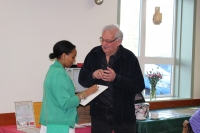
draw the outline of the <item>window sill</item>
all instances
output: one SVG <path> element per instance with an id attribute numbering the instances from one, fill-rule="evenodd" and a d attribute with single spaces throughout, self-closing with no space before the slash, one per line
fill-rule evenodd
<path id="1" fill-rule="evenodd" d="M 163 109 L 170 108 L 188 107 L 189 106 L 200 106 L 200 99 L 183 98 L 175 97 L 168 97 L 164 98 L 164 97 L 162 98 L 156 98 L 155 100 L 145 99 L 148 104 L 149 102 L 150 107 L 148 108 L 151 110 Z"/>
<path id="2" fill-rule="evenodd" d="M 192 98 L 187 98 L 173 97 L 158 97 L 158 98 L 150 100 L 149 98 L 145 98 L 145 101 L 148 102 L 157 102 L 170 101 L 183 100 L 188 100 Z"/>

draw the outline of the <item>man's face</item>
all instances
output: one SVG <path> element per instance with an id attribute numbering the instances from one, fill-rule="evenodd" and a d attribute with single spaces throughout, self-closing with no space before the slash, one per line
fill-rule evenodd
<path id="1" fill-rule="evenodd" d="M 118 47 L 121 43 L 121 40 L 117 40 L 119 39 L 115 38 L 115 35 L 116 31 L 113 31 L 107 30 L 103 32 L 101 39 L 101 45 L 104 52 L 107 56 L 111 56 L 111 55 L 115 54 L 118 49 Z"/>

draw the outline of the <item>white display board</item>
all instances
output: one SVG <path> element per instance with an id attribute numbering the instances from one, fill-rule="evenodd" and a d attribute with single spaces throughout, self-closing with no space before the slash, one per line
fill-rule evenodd
<path id="1" fill-rule="evenodd" d="M 85 90 L 87 89 L 83 87 L 78 83 L 78 79 L 79 73 L 81 68 L 66 68 L 66 71 L 72 80 L 75 86 L 75 92 L 80 92 L 84 90 Z"/>
<path id="2" fill-rule="evenodd" d="M 16 121 L 17 129 L 32 127 L 35 127 L 35 121 L 34 114 L 33 105 L 32 101 L 18 101 L 20 102 L 15 102 L 15 111 Z"/>

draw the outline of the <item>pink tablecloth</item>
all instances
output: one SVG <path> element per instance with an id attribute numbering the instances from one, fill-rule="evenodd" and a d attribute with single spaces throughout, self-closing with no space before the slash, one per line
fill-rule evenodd
<path id="1" fill-rule="evenodd" d="M 22 131 L 18 131 L 16 127 L 16 125 L 12 125 L 8 126 L 0 126 L 0 133 L 24 133 Z M 86 128 L 77 128 L 75 129 L 75 133 L 91 133 L 91 127 L 89 126 L 84 127 Z"/>
<path id="2" fill-rule="evenodd" d="M 13 125 L 9 126 L 0 126 L 0 133 L 24 133 L 22 131 L 18 131 L 16 127 L 16 125 Z"/>

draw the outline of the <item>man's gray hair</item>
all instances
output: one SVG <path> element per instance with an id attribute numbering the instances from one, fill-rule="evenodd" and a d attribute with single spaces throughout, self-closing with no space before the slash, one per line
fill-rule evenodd
<path id="1" fill-rule="evenodd" d="M 111 24 L 106 26 L 102 29 L 102 33 L 107 30 L 108 30 L 112 31 L 117 30 L 116 35 L 115 33 L 115 38 L 123 40 L 123 34 L 118 25 L 116 24 Z"/>

